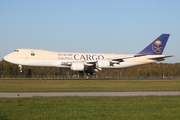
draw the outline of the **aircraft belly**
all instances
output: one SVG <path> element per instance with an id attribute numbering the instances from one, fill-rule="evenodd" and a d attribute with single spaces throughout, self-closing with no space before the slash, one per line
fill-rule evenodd
<path id="1" fill-rule="evenodd" d="M 46 67 L 52 67 L 54 63 L 59 63 L 60 66 L 60 61 L 58 60 L 35 60 L 27 59 L 29 60 L 25 59 L 8 59 L 7 61 L 11 63 L 18 64 L 18 65 L 31 66 L 37 66 L 41 67 L 39 66 Z"/>

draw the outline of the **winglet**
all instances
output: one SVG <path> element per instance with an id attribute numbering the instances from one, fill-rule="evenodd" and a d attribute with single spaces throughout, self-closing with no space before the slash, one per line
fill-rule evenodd
<path id="1" fill-rule="evenodd" d="M 137 54 L 146 54 L 157 55 L 161 55 L 162 54 L 168 39 L 170 35 L 171 34 L 163 34 L 161 35 L 150 44 L 139 53 Z"/>

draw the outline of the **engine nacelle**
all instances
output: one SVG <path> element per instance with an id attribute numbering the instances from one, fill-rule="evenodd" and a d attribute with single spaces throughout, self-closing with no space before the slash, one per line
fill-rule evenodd
<path id="1" fill-rule="evenodd" d="M 110 61 L 108 60 L 98 60 L 96 64 L 97 67 L 100 68 L 105 68 L 110 66 Z"/>
<path id="2" fill-rule="evenodd" d="M 84 69 L 84 64 L 82 63 L 72 63 L 71 66 L 71 70 L 78 71 L 83 71 Z"/>

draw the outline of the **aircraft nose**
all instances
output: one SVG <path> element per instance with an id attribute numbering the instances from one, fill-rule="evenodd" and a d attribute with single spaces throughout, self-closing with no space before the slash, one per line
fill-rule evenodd
<path id="1" fill-rule="evenodd" d="M 6 61 L 7 61 L 9 57 L 9 55 L 7 55 L 2 58 Z"/>
<path id="2" fill-rule="evenodd" d="M 9 55 L 7 55 L 2 58 L 5 60 L 7 60 L 8 56 Z"/>
<path id="3" fill-rule="evenodd" d="M 10 61 L 8 60 L 12 59 L 12 55 L 10 54 L 7 55 L 2 58 L 6 61 Z"/>

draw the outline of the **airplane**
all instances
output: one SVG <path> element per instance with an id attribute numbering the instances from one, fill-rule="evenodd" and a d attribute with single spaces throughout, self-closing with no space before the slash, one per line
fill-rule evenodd
<path id="1" fill-rule="evenodd" d="M 169 57 L 173 57 L 172 55 L 168 56 L 162 55 L 164 49 L 170 34 L 161 34 L 161 35 L 141 51 L 139 53 L 135 54 L 114 54 L 92 53 L 85 53 L 63 52 L 57 52 L 38 49 L 17 49 L 13 52 L 5 56 L 3 59 L 8 62 L 19 65 L 20 69 L 20 72 L 22 72 L 22 66 L 51 67 L 59 67 L 61 71 L 62 70 L 66 70 L 79 71 L 79 74 L 83 77 L 84 73 L 88 76 L 89 75 L 94 75 L 96 71 L 101 70 L 105 68 L 123 68 L 128 67 L 145 64 L 157 62 L 162 61 Z"/>

